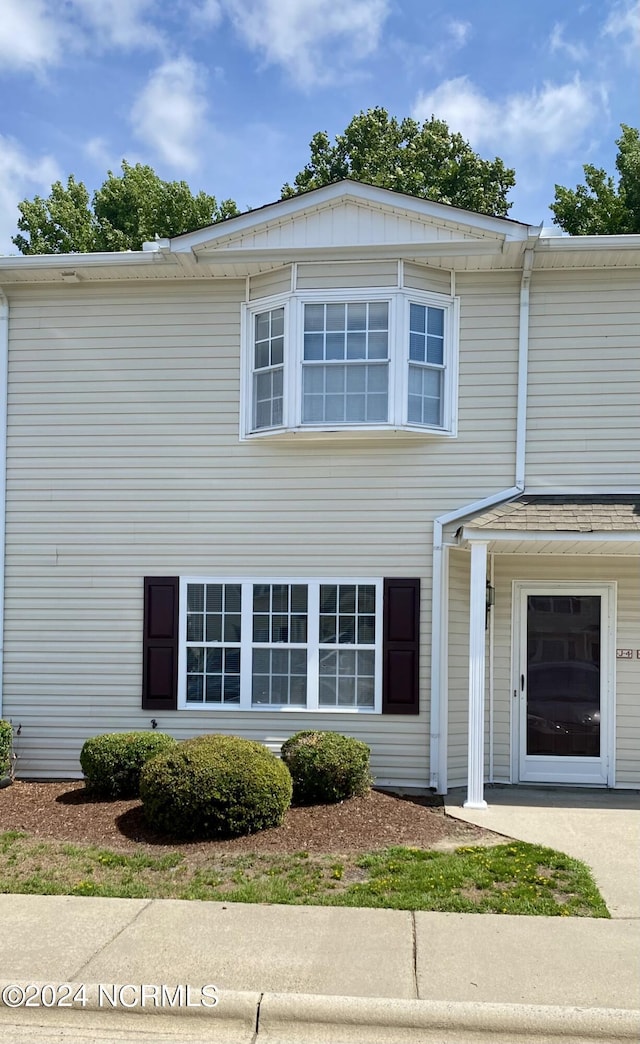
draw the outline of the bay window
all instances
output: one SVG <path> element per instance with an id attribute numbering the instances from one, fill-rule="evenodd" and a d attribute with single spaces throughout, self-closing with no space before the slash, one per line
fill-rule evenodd
<path id="1" fill-rule="evenodd" d="M 445 295 L 407 290 L 315 291 L 301 291 L 245 305 L 246 344 L 244 371 L 245 402 L 242 427 L 243 437 L 269 434 L 399 430 L 454 435 L 456 427 L 457 359 L 457 301 Z"/>

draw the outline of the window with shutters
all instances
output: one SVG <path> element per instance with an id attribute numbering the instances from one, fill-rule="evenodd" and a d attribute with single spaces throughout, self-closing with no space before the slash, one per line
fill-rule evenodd
<path id="1" fill-rule="evenodd" d="M 242 437 L 277 435 L 289 432 L 316 434 L 395 430 L 452 436 L 456 434 L 458 309 L 455 297 L 412 290 L 362 290 L 306 290 L 255 301 L 244 307 L 245 349 L 243 353 L 243 380 Z"/>
<path id="2" fill-rule="evenodd" d="M 234 706 L 239 709 L 320 710 L 380 713 L 382 706 L 383 581 L 379 579 L 258 579 L 182 578 L 180 584 L 178 706 L 187 709 L 217 709 Z"/>

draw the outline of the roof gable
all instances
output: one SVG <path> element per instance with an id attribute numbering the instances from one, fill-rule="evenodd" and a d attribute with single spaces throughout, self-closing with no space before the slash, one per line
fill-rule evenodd
<path id="1" fill-rule="evenodd" d="M 219 251 L 269 249 L 304 249 L 422 243 L 484 243 L 494 245 L 508 241 L 524 241 L 529 233 L 529 227 L 508 219 L 492 217 L 354 182 L 343 181 L 247 213 L 193 233 L 189 233 L 171 240 L 171 252 L 193 252 L 203 256 Z"/>

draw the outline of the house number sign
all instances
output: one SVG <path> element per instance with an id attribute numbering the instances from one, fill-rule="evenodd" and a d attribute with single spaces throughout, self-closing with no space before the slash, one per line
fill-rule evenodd
<path id="1" fill-rule="evenodd" d="M 616 649 L 616 659 L 633 659 L 633 649 Z M 640 655 L 640 649 L 637 654 Z"/>

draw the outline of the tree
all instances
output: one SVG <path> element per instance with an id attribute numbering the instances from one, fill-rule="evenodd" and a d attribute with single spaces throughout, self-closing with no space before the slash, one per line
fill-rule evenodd
<path id="1" fill-rule="evenodd" d="M 17 225 L 21 232 L 11 240 L 23 254 L 61 253 L 103 251 L 140 250 L 143 242 L 156 237 L 169 237 L 200 228 L 240 212 L 232 200 L 225 200 L 218 204 L 215 198 L 201 191 L 195 196 L 185 181 L 164 181 L 148 166 L 140 164 L 132 165 L 123 160 L 121 176 L 110 171 L 102 186 L 94 192 L 91 204 L 87 187 L 70 175 L 65 186 L 59 181 L 53 183 L 50 196 L 45 199 L 36 195 L 33 200 L 25 200 L 19 204 L 20 217 Z"/>
<path id="2" fill-rule="evenodd" d="M 640 134 L 638 129 L 622 124 L 622 135 L 616 142 L 618 153 L 615 163 L 619 176 L 617 185 L 604 169 L 587 164 L 583 167 L 586 184 L 578 185 L 574 190 L 555 184 L 555 201 L 550 208 L 554 215 L 554 222 L 570 235 L 594 235 L 640 233 Z"/>
<path id="3" fill-rule="evenodd" d="M 293 186 L 287 183 L 282 190 L 282 199 L 347 178 L 487 214 L 506 216 L 511 205 L 507 200 L 507 192 L 515 185 L 515 172 L 505 166 L 500 157 L 490 161 L 482 159 L 459 133 L 452 133 L 445 122 L 433 116 L 421 125 L 412 118 L 398 120 L 380 106 L 353 117 L 343 134 L 337 136 L 332 145 L 326 132 L 317 132 L 310 141 L 310 161 L 295 178 Z"/>

